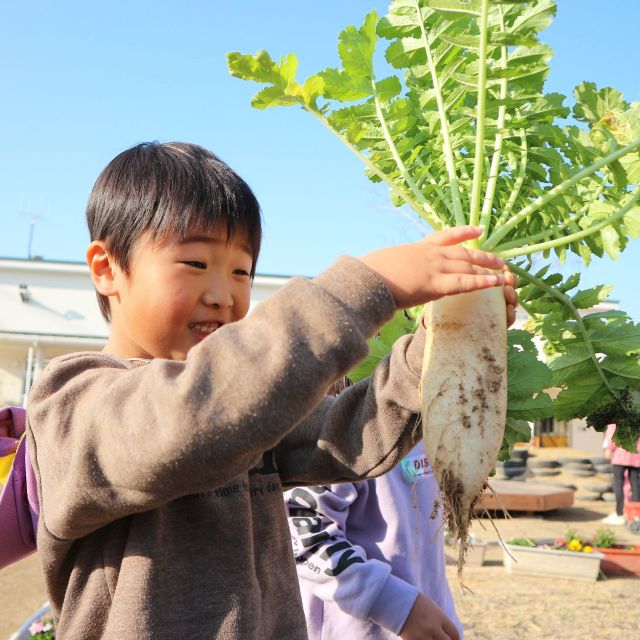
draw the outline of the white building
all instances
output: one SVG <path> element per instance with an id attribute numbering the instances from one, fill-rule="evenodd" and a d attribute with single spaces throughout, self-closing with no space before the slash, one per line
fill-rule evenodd
<path id="1" fill-rule="evenodd" d="M 87 265 L 83 263 L 0 258 L 0 406 L 25 404 L 26 393 L 46 363 L 53 357 L 74 351 L 102 349 L 108 334 L 108 325 L 101 316 Z M 251 296 L 251 306 L 270 296 L 287 281 L 289 277 L 256 275 Z"/>

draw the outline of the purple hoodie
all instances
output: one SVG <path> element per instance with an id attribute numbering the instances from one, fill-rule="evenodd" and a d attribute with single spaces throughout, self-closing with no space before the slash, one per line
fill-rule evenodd
<path id="1" fill-rule="evenodd" d="M 0 485 L 0 569 L 19 560 L 36 549 L 35 536 L 39 512 L 36 479 L 26 451 L 26 440 L 22 438 L 25 428 L 25 410 L 17 407 L 1 407 L 0 412 L 0 458 L 16 453 L 5 486 Z"/>
<path id="2" fill-rule="evenodd" d="M 445 564 L 442 511 L 438 509 L 437 517 L 431 518 L 435 503 L 440 500 L 439 490 L 425 454 L 424 446 L 420 443 L 392 471 L 374 480 L 326 486 L 300 487 L 286 492 L 285 496 L 308 632 L 310 640 L 328 640 L 354 638 L 372 640 L 397 638 L 420 591 L 440 606 L 457 627 L 462 638 L 462 626 L 457 616 L 445 572 Z"/>

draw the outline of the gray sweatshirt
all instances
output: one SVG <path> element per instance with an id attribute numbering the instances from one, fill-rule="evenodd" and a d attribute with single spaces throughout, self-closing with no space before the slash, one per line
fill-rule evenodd
<path id="1" fill-rule="evenodd" d="M 31 392 L 28 416 L 29 447 L 38 483 L 41 512 L 38 531 L 38 546 L 60 640 L 103 638 L 116 639 L 303 639 L 306 633 L 281 490 L 283 486 L 332 483 L 370 478 L 388 471 L 413 447 L 412 433 L 419 407 L 417 391 L 425 333 L 402 338 L 372 376 L 335 398 L 322 398 L 327 387 L 367 354 L 366 339 L 395 312 L 392 296 L 376 274 L 354 259 L 342 258 L 313 281 L 294 279 L 242 321 L 222 327 L 191 350 L 186 361 L 154 360 L 143 368 L 103 353 L 80 353 L 53 359 Z"/>

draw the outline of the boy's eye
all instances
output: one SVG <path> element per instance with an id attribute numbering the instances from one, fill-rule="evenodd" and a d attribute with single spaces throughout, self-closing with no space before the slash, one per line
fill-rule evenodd
<path id="1" fill-rule="evenodd" d="M 185 261 L 184 264 L 191 266 L 198 269 L 206 269 L 206 264 L 202 262 L 198 261 Z"/>
<path id="2" fill-rule="evenodd" d="M 235 271 L 234 269 L 234 274 L 237 275 L 245 277 L 250 277 L 250 272 L 244 269 L 236 269 Z"/>

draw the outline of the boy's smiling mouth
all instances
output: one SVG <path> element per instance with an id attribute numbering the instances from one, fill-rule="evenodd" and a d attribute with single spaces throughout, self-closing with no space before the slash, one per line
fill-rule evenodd
<path id="1" fill-rule="evenodd" d="M 190 323 L 189 328 L 196 334 L 200 337 L 205 337 L 213 332 L 220 327 L 224 323 L 218 322 L 198 322 L 194 323 Z"/>

